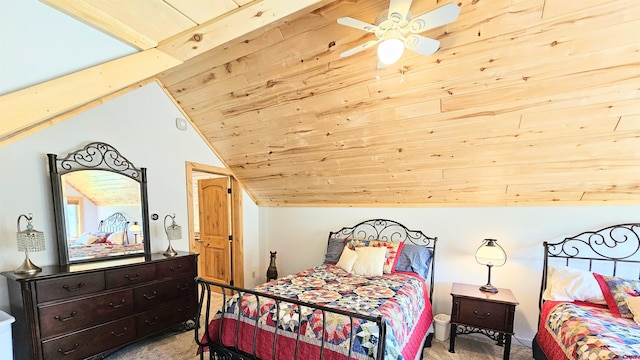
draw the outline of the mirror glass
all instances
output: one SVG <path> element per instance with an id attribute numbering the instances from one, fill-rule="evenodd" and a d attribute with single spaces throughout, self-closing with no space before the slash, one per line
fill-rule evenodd
<path id="1" fill-rule="evenodd" d="M 142 213 L 140 187 L 139 183 L 124 175 L 102 170 L 80 170 L 62 175 L 63 195 L 65 210 L 65 220 L 67 247 L 70 262 L 89 260 L 144 252 L 143 242 L 145 237 L 141 225 Z"/>
<path id="2" fill-rule="evenodd" d="M 136 167 L 110 145 L 100 142 L 88 143 L 85 147 L 58 158 L 57 154 L 48 154 L 52 194 L 60 265 L 65 265 L 131 257 L 150 257 L 148 206 L 146 169 Z"/>

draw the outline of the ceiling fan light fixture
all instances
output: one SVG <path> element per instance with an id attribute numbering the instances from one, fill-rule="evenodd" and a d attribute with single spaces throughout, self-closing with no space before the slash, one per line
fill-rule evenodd
<path id="1" fill-rule="evenodd" d="M 395 38 L 390 38 L 381 42 L 378 46 L 377 50 L 378 54 L 378 58 L 380 62 L 386 65 L 390 65 L 396 63 L 400 59 L 403 54 L 405 46 L 403 41 L 399 39 Z"/>

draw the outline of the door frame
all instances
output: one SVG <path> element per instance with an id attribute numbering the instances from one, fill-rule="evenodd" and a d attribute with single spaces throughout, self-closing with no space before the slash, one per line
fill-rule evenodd
<path id="1" fill-rule="evenodd" d="M 232 279 L 235 287 L 244 287 L 243 231 L 242 214 L 242 188 L 239 182 L 229 169 L 186 161 L 185 163 L 186 169 L 187 204 L 189 247 L 191 252 L 198 252 L 199 247 L 195 240 L 195 236 L 194 221 L 196 214 L 194 214 L 193 187 L 193 171 L 209 173 L 213 175 L 226 176 L 230 179 L 231 193 L 231 232 L 233 237 L 231 251 Z"/>

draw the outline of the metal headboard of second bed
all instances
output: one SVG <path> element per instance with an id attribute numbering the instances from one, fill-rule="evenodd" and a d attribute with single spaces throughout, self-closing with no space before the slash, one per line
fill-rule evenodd
<path id="1" fill-rule="evenodd" d="M 542 308 L 542 294 L 546 288 L 549 262 L 553 259 L 562 259 L 563 265 L 594 271 L 594 266 L 599 265 L 597 271 L 604 275 L 617 276 L 620 266 L 640 264 L 640 223 L 616 224 L 596 231 L 587 231 L 554 243 L 544 242 L 544 258 L 542 279 L 539 300 L 539 307 Z M 638 279 L 640 279 L 640 265 L 636 269 Z"/>

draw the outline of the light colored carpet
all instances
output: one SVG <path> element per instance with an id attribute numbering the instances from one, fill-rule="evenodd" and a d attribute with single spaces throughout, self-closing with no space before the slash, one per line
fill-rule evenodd
<path id="1" fill-rule="evenodd" d="M 193 360 L 198 358 L 195 353 L 196 348 L 193 330 L 178 334 L 165 334 L 130 346 L 123 349 L 107 358 L 109 360 Z M 445 360 L 453 359 L 476 360 L 487 360 L 502 359 L 503 348 L 498 346 L 491 340 L 483 336 L 481 337 L 465 335 L 456 337 L 456 353 L 448 353 L 449 341 L 433 340 L 432 347 L 424 350 L 422 359 Z M 515 360 L 532 359 L 532 353 L 530 348 L 517 344 L 512 344 L 510 359 Z"/>

